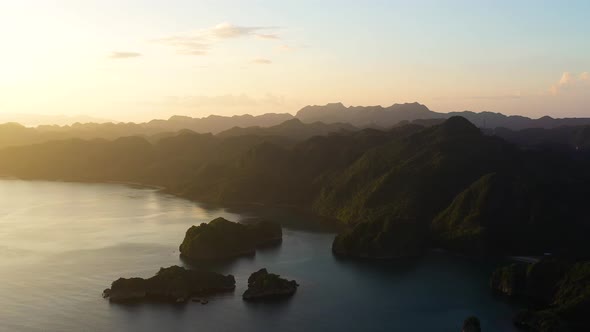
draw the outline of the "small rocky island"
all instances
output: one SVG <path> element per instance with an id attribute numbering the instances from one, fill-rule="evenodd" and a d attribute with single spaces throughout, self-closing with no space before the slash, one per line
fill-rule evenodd
<path id="1" fill-rule="evenodd" d="M 571 261 L 549 257 L 532 264 L 524 263 L 516 263 L 497 269 L 492 275 L 490 282 L 492 289 L 500 293 L 513 297 L 517 297 L 528 301 L 530 309 L 518 313 L 514 319 L 514 324 L 518 327 L 528 331 L 546 332 L 565 331 L 590 331 L 590 261 L 581 262 Z"/>
<path id="2" fill-rule="evenodd" d="M 217 293 L 231 291 L 235 290 L 235 278 L 231 275 L 225 276 L 217 273 L 205 271 L 190 270 L 177 266 L 173 266 L 166 268 L 161 268 L 156 275 L 148 279 L 138 278 L 120 278 L 112 283 L 111 288 L 104 290 L 103 297 L 108 298 L 110 302 L 121 303 L 148 301 L 160 301 L 181 303 L 188 301 L 191 297 L 198 296 L 211 295 Z"/>
<path id="3" fill-rule="evenodd" d="M 481 328 L 479 319 L 478 318 L 474 316 L 470 316 L 464 321 L 462 329 L 462 332 L 481 332 Z"/>
<path id="4" fill-rule="evenodd" d="M 279 243 L 282 239 L 282 230 L 280 225 L 276 223 L 265 221 L 259 221 L 254 223 L 248 224 L 235 223 L 220 217 L 207 223 L 203 223 L 198 226 L 191 226 L 187 231 L 184 239 L 179 248 L 182 257 L 191 260 L 204 260 L 223 259 L 236 257 L 244 255 L 254 255 L 257 247 Z"/>
<path id="5" fill-rule="evenodd" d="M 254 273 L 248 278 L 248 289 L 244 292 L 243 297 L 244 300 L 249 301 L 280 298 L 292 296 L 296 291 L 298 286 L 299 286 L 295 280 L 287 280 L 282 278 L 278 275 L 270 273 L 264 268 Z"/>

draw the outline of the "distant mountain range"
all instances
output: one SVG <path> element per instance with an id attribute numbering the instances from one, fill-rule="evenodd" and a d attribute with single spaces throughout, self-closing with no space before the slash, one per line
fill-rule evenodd
<path id="1" fill-rule="evenodd" d="M 46 124 L 63 126 L 78 123 L 101 123 L 114 122 L 113 120 L 83 115 L 75 115 L 71 116 L 63 115 L 57 115 L 35 114 L 28 113 L 24 114 L 12 113 L 0 113 L 0 123 L 16 122 L 28 127 L 32 127 Z"/>
<path id="2" fill-rule="evenodd" d="M 322 122 L 304 123 L 295 117 L 294 119 L 288 120 L 278 125 L 267 127 L 253 126 L 255 127 L 234 127 L 219 133 L 218 136 L 223 137 L 252 135 L 265 136 L 284 136 L 296 140 L 303 140 L 315 136 L 321 136 L 341 131 L 355 131 L 359 129 L 348 123 L 331 123 L 327 124 Z"/>
<path id="3" fill-rule="evenodd" d="M 76 123 L 64 126 L 52 125 L 42 125 L 32 128 L 16 123 L 10 123 L 0 124 L 0 147 L 27 145 L 50 141 L 74 138 L 87 139 L 106 139 L 111 140 L 128 136 L 139 136 L 148 137 L 155 136 L 159 138 L 171 135 L 182 130 L 188 130 L 200 133 L 218 133 L 236 127 L 250 127 L 254 126 L 265 127 L 275 126 L 293 118 L 291 114 L 274 114 L 270 113 L 258 116 L 244 115 L 227 117 L 214 115 L 203 118 L 194 118 L 182 116 L 174 116 L 167 120 L 154 120 L 144 123 Z"/>
<path id="4" fill-rule="evenodd" d="M 76 123 L 69 125 L 42 125 L 32 128 L 13 123 L 0 124 L 0 147 L 34 144 L 48 141 L 73 138 L 90 139 L 102 138 L 111 140 L 127 136 L 137 136 L 162 138 L 173 134 L 181 130 L 188 130 L 198 133 L 210 133 L 225 136 L 256 135 L 268 136 L 276 135 L 296 140 L 303 140 L 315 135 L 324 135 L 331 132 L 368 128 L 385 129 L 410 123 L 426 126 L 436 125 L 453 116 L 460 116 L 486 131 L 498 132 L 521 141 L 516 135 L 509 132 L 525 129 L 549 129 L 590 125 L 590 118 L 566 118 L 556 119 L 547 116 L 537 119 L 520 116 L 507 116 L 499 113 L 485 112 L 477 113 L 466 111 L 462 112 L 440 113 L 429 110 L 426 106 L 418 103 L 395 104 L 389 107 L 375 106 L 361 106 L 347 107 L 340 103 L 333 103 L 322 106 L 305 106 L 295 116 L 285 113 L 270 113 L 257 116 L 248 115 L 224 116 L 213 115 L 201 118 L 194 118 L 186 116 L 174 116 L 166 120 L 154 120 L 143 123 L 97 123 L 102 120 L 88 119 L 89 123 Z M 562 142 L 565 136 L 572 135 L 567 129 L 556 137 Z M 533 136 L 527 135 L 526 141 L 534 141 Z M 576 133 L 570 140 L 577 140 Z"/>
<path id="5" fill-rule="evenodd" d="M 211 133 L 215 134 L 229 129 L 235 127 L 253 127 L 251 126 L 268 127 L 277 125 L 293 118 L 292 114 L 284 113 L 269 113 L 256 116 L 248 115 L 222 116 L 212 115 L 201 118 L 194 118 L 186 116 L 173 116 L 167 120 L 154 120 L 139 125 L 147 129 L 154 129 L 166 131 L 177 131 L 183 129 L 188 129 L 200 133 Z"/>
<path id="6" fill-rule="evenodd" d="M 496 128 L 501 127 L 516 130 L 531 128 L 542 128 L 549 129 L 564 126 L 590 125 L 590 118 L 554 118 L 547 116 L 537 119 L 533 119 L 522 116 L 507 116 L 500 113 L 486 112 L 475 113 L 470 111 L 442 113 L 432 111 L 424 105 L 416 103 L 395 104 L 389 107 L 375 106 L 355 106 L 347 107 L 340 103 L 333 103 L 322 106 L 307 106 L 301 109 L 295 116 L 304 122 L 313 122 L 318 121 L 328 123 L 338 122 L 349 123 L 358 127 L 380 127 L 387 128 L 405 121 L 410 122 L 422 120 L 429 120 L 440 119 L 439 124 L 443 120 L 455 116 L 462 116 L 480 128 Z"/>

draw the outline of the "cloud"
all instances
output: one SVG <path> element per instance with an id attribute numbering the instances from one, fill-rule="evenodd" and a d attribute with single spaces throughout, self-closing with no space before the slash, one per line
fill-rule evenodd
<path id="1" fill-rule="evenodd" d="M 175 48 L 177 53 L 181 54 L 190 55 L 203 55 L 207 54 L 210 48 L 210 44 L 205 40 L 197 36 L 172 36 L 155 40 L 155 42 L 163 45 L 170 46 Z"/>
<path id="2" fill-rule="evenodd" d="M 276 34 L 255 34 L 254 36 L 260 39 L 273 40 L 280 40 L 280 37 Z"/>
<path id="3" fill-rule="evenodd" d="M 219 24 L 205 32 L 207 32 L 216 37 L 222 39 L 232 38 L 236 38 L 251 35 L 259 37 L 265 39 L 279 39 L 278 35 L 274 34 L 268 34 L 260 33 L 260 31 L 276 30 L 276 27 L 259 27 L 237 26 L 227 22 Z"/>
<path id="4" fill-rule="evenodd" d="M 114 59 L 126 59 L 140 57 L 141 55 L 140 53 L 134 52 L 112 52 L 109 56 L 109 58 Z"/>
<path id="5" fill-rule="evenodd" d="M 202 29 L 179 35 L 171 36 L 154 40 L 154 42 L 175 48 L 178 54 L 199 55 L 206 55 L 214 45 L 224 40 L 240 38 L 253 37 L 266 40 L 278 40 L 281 38 L 274 32 L 279 28 L 270 26 L 239 26 L 225 22 L 206 29 Z"/>
<path id="6" fill-rule="evenodd" d="M 569 72 L 564 72 L 560 79 L 557 83 L 550 87 L 549 91 L 552 95 L 556 95 L 560 94 L 564 92 L 578 90 L 579 88 L 590 87 L 590 73 L 584 72 L 578 75 L 573 74 Z"/>
<path id="7" fill-rule="evenodd" d="M 288 45 L 284 45 L 284 44 L 276 47 L 276 51 L 277 50 L 281 52 L 291 52 L 295 50 L 296 49 Z"/>
<path id="8" fill-rule="evenodd" d="M 251 63 L 255 64 L 259 64 L 264 65 L 272 64 L 272 61 L 270 59 L 262 58 L 256 58 L 252 60 Z"/>

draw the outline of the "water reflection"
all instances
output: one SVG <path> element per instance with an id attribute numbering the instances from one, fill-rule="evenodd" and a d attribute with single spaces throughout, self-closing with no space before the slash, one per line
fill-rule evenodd
<path id="1" fill-rule="evenodd" d="M 304 214 L 268 209 L 229 209 L 193 203 L 149 189 L 138 189 L 117 185 L 13 181 L 0 181 L 0 295 L 1 331 L 258 331 L 458 331 L 464 317 L 474 314 L 480 316 L 485 331 L 513 331 L 510 318 L 518 307 L 492 296 L 488 290 L 487 278 L 493 264 L 479 263 L 442 253 L 430 253 L 421 259 L 408 262 L 371 262 L 335 259 L 330 250 L 334 234 L 327 226 Z M 236 291 L 211 298 L 207 305 L 192 302 L 182 305 L 151 303 L 132 306 L 111 305 L 101 297 L 101 292 L 119 277 L 152 277 L 162 266 L 185 265 L 234 275 L 237 283 Z M 219 262 L 186 263 L 179 258 L 178 247 L 188 227 L 217 217 L 246 222 L 257 217 L 275 220 L 289 227 L 284 229 L 282 245 L 260 249 L 252 256 Z M 274 303 L 250 303 L 242 301 L 241 296 L 246 289 L 248 276 L 261 268 L 298 282 L 301 286 L 291 299 Z"/>

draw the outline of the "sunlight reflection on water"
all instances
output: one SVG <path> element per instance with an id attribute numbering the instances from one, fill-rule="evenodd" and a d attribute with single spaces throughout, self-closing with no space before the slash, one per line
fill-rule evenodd
<path id="1" fill-rule="evenodd" d="M 8 180 L 0 180 L 0 315 L 0 331 L 311 331 L 459 331 L 461 322 L 467 315 L 476 314 L 481 317 L 486 331 L 513 331 L 509 320 L 516 307 L 493 297 L 487 287 L 487 276 L 492 266 L 470 262 L 438 253 L 408 265 L 386 263 L 370 264 L 334 259 L 330 249 L 333 233 L 316 227 L 303 230 L 300 225 L 314 222 L 307 217 L 267 210 L 257 213 L 289 225 L 299 225 L 297 229 L 284 229 L 283 244 L 259 251 L 256 256 L 224 262 L 201 263 L 201 267 L 235 275 L 238 284 L 235 292 L 211 299 L 208 305 L 192 303 L 182 306 L 147 304 L 132 306 L 111 305 L 99 295 L 114 280 L 122 276 L 151 277 L 160 267 L 183 263 L 178 256 L 178 247 L 188 227 L 220 216 L 236 221 L 252 217 L 254 212 L 231 212 L 226 209 L 207 207 L 155 191 L 110 184 L 89 184 Z M 298 281 L 301 287 L 291 300 L 271 304 L 249 304 L 240 300 L 249 274 L 262 267 Z"/>

